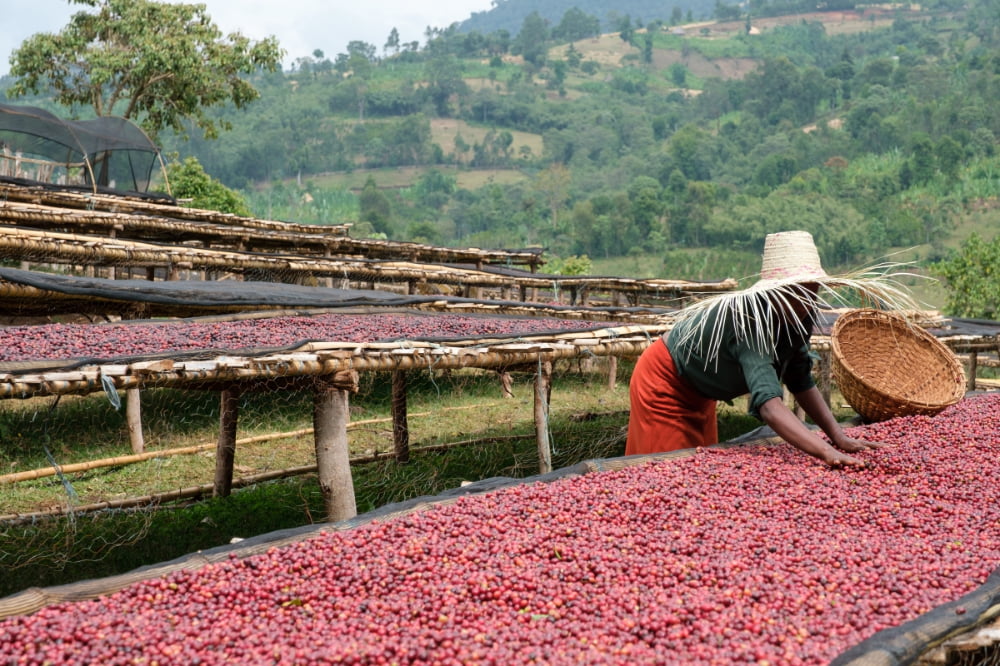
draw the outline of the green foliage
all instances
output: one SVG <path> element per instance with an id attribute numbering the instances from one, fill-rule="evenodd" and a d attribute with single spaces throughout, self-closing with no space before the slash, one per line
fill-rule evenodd
<path id="1" fill-rule="evenodd" d="M 1000 312 L 1000 236 L 989 242 L 983 240 L 977 233 L 968 238 L 959 251 L 947 259 L 935 263 L 932 267 L 933 272 L 947 283 L 949 290 L 947 312 L 954 316 L 991 319 L 996 319 Z"/>
<path id="2" fill-rule="evenodd" d="M 549 35 L 549 30 L 545 22 L 537 12 L 533 12 L 525 18 L 520 31 L 512 46 L 512 51 L 516 54 L 520 54 L 526 62 L 539 66 L 543 65 L 546 55 L 546 46 Z"/>
<path id="3" fill-rule="evenodd" d="M 383 234 L 399 240 L 430 239 L 451 246 L 507 247 L 540 244 L 559 256 L 607 257 L 719 246 L 752 247 L 763 229 L 829 225 L 821 248 L 825 262 L 855 264 L 884 255 L 893 248 L 928 244 L 938 256 L 950 246 L 957 226 L 998 195 L 997 138 L 1000 127 L 1000 70 L 992 53 L 1000 42 L 999 19 L 978 9 L 900 9 L 891 27 L 872 21 L 868 30 L 839 33 L 839 24 L 797 20 L 753 35 L 663 31 L 665 7 L 637 9 L 631 1 L 611 12 L 593 2 L 568 3 L 553 17 L 527 0 L 507 0 L 486 13 L 494 17 L 521 8 L 513 26 L 482 31 L 433 30 L 426 47 L 388 44 L 381 59 L 375 46 L 355 41 L 332 63 L 320 53 L 300 60 L 294 73 L 253 73 L 247 78 L 263 95 L 246 113 L 227 106 L 205 111 L 215 121 L 234 126 L 222 143 L 164 135 L 167 151 L 196 155 L 206 171 L 230 187 L 242 187 L 256 214 L 272 218 L 325 223 L 352 222 L 354 234 Z M 382 189 L 391 210 L 390 223 L 368 203 L 362 220 L 358 194 L 322 185 L 329 171 L 345 177 L 359 169 L 392 169 L 392 189 Z M 648 27 L 634 38 L 642 53 L 623 47 L 617 36 L 580 43 L 554 43 L 590 29 L 596 16 L 605 32 L 623 27 L 628 15 L 630 27 Z M 758 64 L 747 76 L 720 77 L 710 72 L 735 64 L 721 58 L 753 58 Z M 446 163 L 458 167 L 459 179 L 477 185 L 438 187 L 433 172 Z M 562 165 L 569 175 L 563 188 L 529 186 L 555 165 Z M 794 1 L 753 8 L 752 22 L 767 13 L 801 6 Z M 620 53 L 617 62 L 589 49 L 610 45 Z M 416 169 L 401 183 L 397 166 Z M 543 149 L 523 145 L 524 132 Z M 969 23 L 965 11 L 992 29 Z"/>
<path id="4" fill-rule="evenodd" d="M 240 193 L 231 189 L 209 176 L 195 157 L 187 157 L 181 162 L 171 162 L 167 168 L 167 176 L 170 187 L 170 193 L 176 198 L 185 202 L 185 205 L 195 208 L 216 211 L 249 217 L 252 213 L 246 201 Z"/>
<path id="5" fill-rule="evenodd" d="M 592 270 L 592 262 L 587 255 L 572 255 L 564 258 L 554 257 L 549 260 L 545 267 L 545 271 L 550 274 L 559 275 L 574 276 L 589 275 Z"/>
<path id="6" fill-rule="evenodd" d="M 600 21 L 598 17 L 587 14 L 578 8 L 574 7 L 564 13 L 561 21 L 552 31 L 552 37 L 558 40 L 571 42 L 590 37 L 597 36 L 600 32 Z"/>
<path id="7" fill-rule="evenodd" d="M 204 109 L 229 103 L 241 109 L 257 98 L 259 93 L 244 77 L 261 69 L 275 71 L 283 54 L 273 36 L 256 43 L 237 33 L 224 37 L 201 5 L 160 3 L 149 0 L 70 0 L 97 9 L 96 13 L 78 12 L 59 34 L 37 33 L 24 42 L 11 56 L 11 73 L 16 80 L 8 93 L 18 96 L 52 89 L 57 102 L 68 107 L 91 106 L 97 116 L 116 115 L 135 120 L 153 136 L 166 128 L 184 134 L 188 120 L 193 122 L 212 138 L 220 128 L 228 128 L 228 121 L 211 118 Z"/>
<path id="8" fill-rule="evenodd" d="M 663 254 L 661 274 L 676 279 L 683 279 L 702 282 L 731 278 L 740 279 L 760 272 L 760 252 L 753 250 L 741 250 L 736 248 L 717 246 L 712 248 L 683 250 L 678 249 L 670 250 Z"/>
<path id="9" fill-rule="evenodd" d="M 359 219 L 370 224 L 374 232 L 388 235 L 392 230 L 392 207 L 389 199 L 377 186 L 373 177 L 369 176 L 359 197 L 360 214 Z"/>

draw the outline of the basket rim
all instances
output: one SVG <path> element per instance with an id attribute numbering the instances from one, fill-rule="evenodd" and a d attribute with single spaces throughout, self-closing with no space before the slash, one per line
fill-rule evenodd
<path id="1" fill-rule="evenodd" d="M 840 314 L 834 323 L 831 333 L 831 349 L 835 367 L 839 365 L 849 374 L 852 381 L 871 393 L 898 404 L 911 406 L 917 410 L 939 410 L 957 403 L 965 394 L 965 380 L 964 369 L 954 353 L 942 342 L 919 325 L 907 320 L 901 315 L 887 311 L 867 308 L 858 308 Z M 863 320 L 889 326 L 895 331 L 929 343 L 935 355 L 945 363 L 956 379 L 951 385 L 952 390 L 948 401 L 929 401 L 895 396 L 863 377 L 845 357 L 839 342 L 839 335 L 844 328 Z"/>

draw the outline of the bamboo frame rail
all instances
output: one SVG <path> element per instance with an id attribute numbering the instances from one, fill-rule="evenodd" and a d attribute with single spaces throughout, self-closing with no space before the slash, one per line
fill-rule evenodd
<path id="1" fill-rule="evenodd" d="M 641 279 L 618 277 L 513 275 L 439 264 L 426 264 L 403 261 L 370 261 L 244 252 L 159 244 L 0 226 L 0 254 L 11 259 L 79 265 L 158 269 L 174 275 L 179 269 L 217 271 L 240 274 L 250 271 L 264 271 L 296 277 L 300 279 L 326 277 L 372 282 L 428 283 L 461 287 L 486 287 L 502 290 L 525 290 L 608 292 L 628 295 L 636 302 L 641 294 L 672 298 L 699 293 L 730 291 L 738 285 L 734 279 L 708 283 L 663 279 Z"/>
<path id="2" fill-rule="evenodd" d="M 428 344 L 382 344 L 332 345 L 327 349 L 291 352 L 254 357 L 221 357 L 207 361 L 190 361 L 166 359 L 118 364 L 84 366 L 75 370 L 34 374 L 0 373 L 0 399 L 15 399 L 141 388 L 210 388 L 230 384 L 246 384 L 250 386 L 277 378 L 330 376 L 345 371 L 387 371 L 421 369 L 450 369 L 473 368 L 500 369 L 547 361 L 609 355 L 637 357 L 663 329 L 650 326 L 649 334 L 559 341 L 503 343 L 474 347 L 447 346 Z"/>
<path id="3" fill-rule="evenodd" d="M 347 234 L 351 224 L 331 225 L 309 225 L 289 222 L 266 220 L 209 210 L 185 207 L 124 195 L 114 195 L 58 189 L 47 187 L 5 183 L 0 182 L 0 201 L 6 202 L 13 201 L 31 203 L 61 208 L 164 216 L 169 218 L 236 225 L 259 229 L 266 229 L 338 236 Z"/>
<path id="4" fill-rule="evenodd" d="M 276 222 L 265 226 L 249 222 L 249 218 L 236 218 L 220 221 L 217 214 L 201 219 L 194 216 L 180 216 L 177 212 L 191 209 L 176 208 L 161 216 L 114 210 L 95 210 L 47 206 L 35 203 L 0 201 L 0 224 L 70 233 L 84 233 L 106 238 L 110 236 L 144 242 L 198 243 L 235 250 L 258 252 L 277 251 L 289 253 L 328 256 L 333 254 L 368 258 L 395 259 L 443 263 L 496 264 L 514 266 L 528 265 L 533 272 L 544 263 L 540 250 L 483 250 L 475 248 L 456 249 L 432 246 L 425 244 L 349 238 L 346 233 L 330 233 L 327 225 L 308 225 Z"/>

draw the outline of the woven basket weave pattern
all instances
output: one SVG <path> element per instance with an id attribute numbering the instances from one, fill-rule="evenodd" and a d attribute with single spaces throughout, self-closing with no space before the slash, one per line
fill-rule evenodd
<path id="1" fill-rule="evenodd" d="M 921 414 L 932 415 L 957 402 L 964 396 L 965 380 L 963 367 L 950 349 L 926 331 L 895 315 L 875 310 L 856 310 L 840 315 L 834 326 L 832 337 L 833 375 L 845 399 L 860 416 L 869 422 L 880 421 L 895 417 Z"/>

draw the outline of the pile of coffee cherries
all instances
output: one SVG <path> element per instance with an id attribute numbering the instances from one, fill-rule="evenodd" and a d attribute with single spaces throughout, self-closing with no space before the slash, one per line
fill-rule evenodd
<path id="1" fill-rule="evenodd" d="M 292 545 L 138 583 L 98 600 L 58 605 L 0 622 L 0 653 L 9 664 L 531 664 L 823 664 L 876 632 L 912 620 L 981 587 L 1000 559 L 1000 393 L 969 398 L 933 417 L 907 417 L 849 430 L 853 436 L 884 442 L 887 447 L 862 453 L 867 468 L 832 470 L 785 444 L 702 449 L 685 458 L 645 462 L 622 469 L 515 486 L 347 529 L 333 529 Z"/>
<path id="2" fill-rule="evenodd" d="M 191 320 L 140 323 L 60 324 L 0 327 L 0 362 L 75 359 L 109 359 L 155 354 L 211 350 L 230 351 L 288 347 L 310 341 L 328 341 L 357 343 L 396 340 L 460 339 L 473 340 L 488 336 L 515 336 L 603 327 L 592 322 L 550 318 L 478 316 L 392 313 L 388 314 L 326 314 L 311 316 L 281 316 L 220 322 Z"/>

